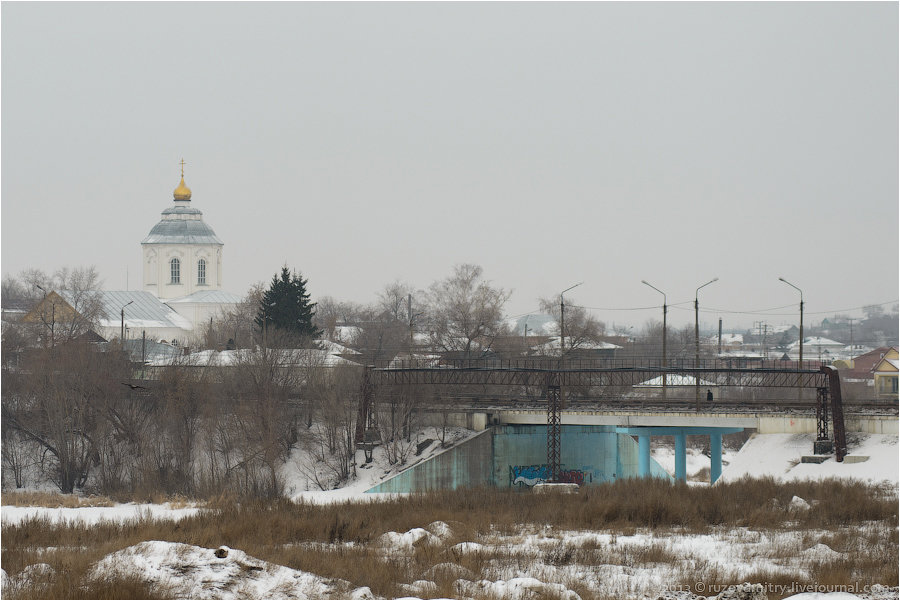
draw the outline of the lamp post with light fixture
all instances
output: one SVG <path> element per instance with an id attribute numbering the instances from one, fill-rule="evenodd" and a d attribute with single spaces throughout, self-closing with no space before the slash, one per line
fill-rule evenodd
<path id="1" fill-rule="evenodd" d="M 666 368 L 668 367 L 667 358 L 667 299 L 666 294 L 645 280 L 642 280 L 642 283 L 650 287 L 663 295 L 664 299 L 663 310 L 663 339 L 662 346 L 663 376 L 662 391 L 664 401 L 667 397 L 667 377 Z"/>
<path id="2" fill-rule="evenodd" d="M 699 371 L 696 371 L 699 367 L 699 353 L 700 349 L 699 338 L 699 302 L 698 300 L 699 290 L 717 281 L 718 277 L 713 278 L 713 279 L 698 287 L 695 292 L 695 376 L 696 410 L 700 412 L 700 403 L 701 401 Z"/>

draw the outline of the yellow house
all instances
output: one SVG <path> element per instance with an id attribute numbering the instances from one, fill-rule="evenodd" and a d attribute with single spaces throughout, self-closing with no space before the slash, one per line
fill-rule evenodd
<path id="1" fill-rule="evenodd" d="M 55 291 L 51 291 L 30 311 L 21 318 L 24 323 L 39 324 L 43 325 L 41 337 L 52 346 L 57 342 L 67 341 L 73 336 L 81 333 L 79 327 L 83 318 L 77 310 L 67 301 Z"/>
<path id="2" fill-rule="evenodd" d="M 873 367 L 872 371 L 874 375 L 874 385 L 876 396 L 880 398 L 889 397 L 898 398 L 898 377 L 900 377 L 900 354 L 897 347 L 891 347 L 884 355 L 880 361 Z"/>

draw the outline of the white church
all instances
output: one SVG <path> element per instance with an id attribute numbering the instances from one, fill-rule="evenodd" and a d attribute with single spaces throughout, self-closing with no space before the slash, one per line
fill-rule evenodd
<path id="1" fill-rule="evenodd" d="M 101 291 L 104 313 L 98 333 L 108 340 L 120 337 L 124 330 L 126 340 L 145 339 L 184 346 L 192 340 L 203 336 L 207 325 L 224 311 L 230 310 L 241 301 L 240 297 L 222 289 L 223 275 L 223 243 L 203 218 L 203 212 L 191 205 L 192 192 L 184 182 L 183 160 L 181 180 L 173 195 L 173 205 L 162 211 L 161 219 L 141 242 L 142 264 L 142 291 Z"/>

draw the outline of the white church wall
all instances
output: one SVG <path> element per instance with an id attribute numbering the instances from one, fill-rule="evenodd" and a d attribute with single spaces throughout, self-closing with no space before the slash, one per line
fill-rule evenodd
<path id="1" fill-rule="evenodd" d="M 221 248 L 212 245 L 167 244 L 144 244 L 144 290 L 151 292 L 163 300 L 182 297 L 201 290 L 219 290 L 221 285 Z M 177 284 L 171 282 L 171 261 L 176 258 L 179 260 L 180 276 Z M 206 269 L 205 284 L 198 283 L 199 259 L 204 259 Z"/>

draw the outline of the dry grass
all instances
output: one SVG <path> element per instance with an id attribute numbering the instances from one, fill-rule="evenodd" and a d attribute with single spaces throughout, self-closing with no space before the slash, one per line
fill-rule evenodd
<path id="1" fill-rule="evenodd" d="M 112 498 L 105 496 L 95 495 L 83 496 L 72 494 L 63 494 L 55 492 L 35 492 L 14 491 L 2 493 L 2 505 L 26 507 L 70 508 L 93 507 L 110 507 L 120 503 L 136 502 L 143 503 L 162 504 L 167 503 L 173 508 L 182 508 L 197 505 L 197 502 L 181 495 L 167 495 L 157 492 L 136 498 L 132 497 L 124 497 L 116 495 Z"/>
<path id="2" fill-rule="evenodd" d="M 46 561 L 58 572 L 43 588 L 17 592 L 14 596 L 34 598 L 139 598 L 166 597 L 165 591 L 149 590 L 139 581 L 87 582 L 89 566 L 107 554 L 147 540 L 163 540 L 213 548 L 225 544 L 266 561 L 328 577 L 348 579 L 353 586 L 369 586 L 376 595 L 391 598 L 410 594 L 401 585 L 428 579 L 438 586 L 429 596 L 456 597 L 453 585 L 460 571 L 475 579 L 497 580 L 498 569 L 519 570 L 547 569 L 549 573 L 568 566 L 626 565 L 652 569 L 678 561 L 663 540 L 641 547 L 585 542 L 543 548 L 537 555 L 493 545 L 473 553 L 454 553 L 449 549 L 454 543 L 520 536 L 523 531 L 600 531 L 629 535 L 651 528 L 658 538 L 670 533 L 705 533 L 736 527 L 775 532 L 792 531 L 805 549 L 821 542 L 846 555 L 845 561 L 809 564 L 809 578 L 802 574 L 760 573 L 751 576 L 762 582 L 804 579 L 812 582 L 897 584 L 897 499 L 877 489 L 843 481 L 782 483 L 764 479 L 725 483 L 712 487 L 693 487 L 661 481 L 627 480 L 580 490 L 579 494 L 562 498 L 486 488 L 412 495 L 387 501 L 317 505 L 279 500 L 238 501 L 222 497 L 209 501 L 205 510 L 176 522 L 145 519 L 85 526 L 78 523 L 56 524 L 38 518 L 3 528 L 2 566 L 12 577 L 28 565 Z M 387 531 L 404 532 L 439 520 L 452 525 L 452 537 L 435 546 L 421 545 L 407 554 L 384 551 L 372 543 Z M 712 566 L 684 574 L 684 581 L 723 587 L 748 580 Z M 787 507 L 795 494 L 814 504 L 814 510 L 797 513 Z M 772 556 L 792 555 L 794 549 L 775 547 Z M 593 596 L 582 582 L 575 590 L 585 598 Z M 834 531 L 833 537 L 821 536 L 821 531 Z"/>
<path id="3" fill-rule="evenodd" d="M 74 495 L 51 492 L 24 492 L 16 491 L 3 493 L 1 498 L 2 505 L 13 506 L 35 506 L 55 508 L 108 507 L 115 505 L 114 501 L 104 496 L 89 496 L 85 497 Z"/>

